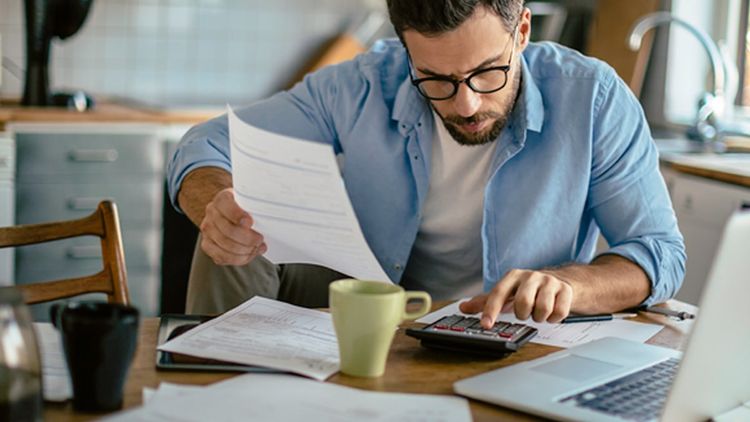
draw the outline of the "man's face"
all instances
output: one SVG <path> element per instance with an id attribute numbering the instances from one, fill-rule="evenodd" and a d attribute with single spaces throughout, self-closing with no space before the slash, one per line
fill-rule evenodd
<path id="1" fill-rule="evenodd" d="M 455 30 L 435 36 L 427 37 L 413 30 L 403 31 L 403 38 L 410 55 L 414 71 L 414 77 L 418 79 L 433 76 L 446 76 L 460 80 L 479 70 L 511 64 L 506 85 L 500 91 L 484 94 L 475 92 L 465 83 L 460 84 L 456 95 L 446 100 L 429 100 L 455 140 L 462 145 L 478 145 L 494 141 L 506 124 L 515 101 L 520 84 L 520 65 L 518 57 L 528 43 L 528 35 L 530 31 L 530 12 L 525 9 L 518 24 L 517 34 L 507 31 L 503 25 L 500 17 L 479 6 L 472 17 Z"/>

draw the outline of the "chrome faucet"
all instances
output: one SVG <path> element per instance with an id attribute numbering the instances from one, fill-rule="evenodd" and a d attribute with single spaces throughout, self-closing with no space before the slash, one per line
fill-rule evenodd
<path id="1" fill-rule="evenodd" d="M 708 34 L 684 20 L 674 16 L 668 12 L 656 12 L 641 17 L 634 25 L 630 31 L 628 38 L 628 45 L 631 50 L 636 51 L 640 49 L 643 36 L 650 29 L 663 24 L 673 23 L 683 27 L 696 37 L 708 54 L 711 64 L 713 76 L 713 92 L 705 92 L 699 103 L 695 126 L 698 134 L 702 141 L 706 142 L 716 140 L 718 132 L 718 120 L 724 115 L 726 106 L 726 90 L 727 66 L 716 44 Z"/>

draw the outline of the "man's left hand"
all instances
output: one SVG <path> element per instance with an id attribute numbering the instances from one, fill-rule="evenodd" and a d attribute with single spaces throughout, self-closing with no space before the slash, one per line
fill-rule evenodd
<path id="1" fill-rule="evenodd" d="M 489 293 L 477 296 L 469 301 L 460 304 L 460 311 L 466 313 L 475 313 L 482 312 L 481 325 L 486 329 L 492 328 L 498 315 L 506 304 L 512 305 L 515 314 L 518 319 L 525 320 L 532 316 L 534 321 L 556 323 L 567 317 L 570 311 L 574 295 L 574 290 L 571 284 L 555 276 L 553 272 L 516 269 L 509 272 L 501 279 Z"/>

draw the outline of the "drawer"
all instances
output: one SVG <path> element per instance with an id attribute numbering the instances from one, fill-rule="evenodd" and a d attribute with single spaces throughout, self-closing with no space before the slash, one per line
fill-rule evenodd
<path id="1" fill-rule="evenodd" d="M 97 272 L 102 268 L 100 245 L 98 237 L 90 236 L 15 248 L 15 257 L 16 271 L 15 278 L 17 283 L 24 283 L 89 275 Z M 127 269 L 143 267 L 158 269 L 160 264 L 161 234 L 158 230 L 146 230 L 142 231 L 131 231 L 123 234 L 126 264 Z"/>
<path id="2" fill-rule="evenodd" d="M 17 173 L 20 180 L 25 176 L 90 175 L 110 174 L 115 175 L 128 175 L 136 173 L 159 173 L 163 170 L 164 156 L 164 148 L 156 132 L 144 132 L 140 133 L 16 133 L 17 163 Z"/>
<path id="3" fill-rule="evenodd" d="M 142 177 L 129 183 L 105 184 L 94 183 L 82 184 L 65 184 L 19 183 L 16 187 L 16 218 L 17 224 L 27 224 L 80 218 L 90 214 L 101 200 L 110 199 L 116 203 L 123 231 L 131 223 L 140 223 L 140 226 L 158 224 L 161 219 L 164 186 L 162 180 L 151 177 Z"/>

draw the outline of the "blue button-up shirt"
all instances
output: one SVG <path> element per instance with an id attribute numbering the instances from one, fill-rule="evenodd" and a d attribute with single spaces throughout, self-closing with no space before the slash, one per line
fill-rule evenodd
<path id="1" fill-rule="evenodd" d="M 610 245 L 605 253 L 623 256 L 641 266 L 652 283 L 647 305 L 673 297 L 682 283 L 685 260 L 684 245 L 663 179 L 658 171 L 658 155 L 640 104 L 608 65 L 552 43 L 531 43 L 522 55 L 522 88 L 508 124 L 499 137 L 486 186 L 482 230 L 484 290 L 490 290 L 511 268 L 533 269 L 592 261 L 599 230 Z M 435 122 L 429 104 L 410 83 L 405 50 L 397 39 L 378 42 L 369 52 L 343 64 L 328 67 L 310 75 L 293 88 L 237 111 L 240 118 L 262 129 L 327 144 L 343 158 L 342 174 L 353 206 L 370 247 L 391 279 L 398 282 L 402 276 L 420 224 L 422 204 L 428 192 L 431 149 Z M 185 135 L 168 167 L 169 188 L 173 204 L 184 176 L 196 167 L 213 166 L 231 170 L 226 115 L 196 126 Z"/>

